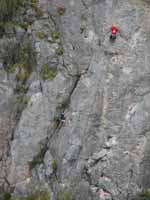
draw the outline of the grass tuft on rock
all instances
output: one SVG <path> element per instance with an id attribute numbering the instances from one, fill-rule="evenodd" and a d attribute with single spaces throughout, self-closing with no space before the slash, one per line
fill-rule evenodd
<path id="1" fill-rule="evenodd" d="M 72 191 L 69 191 L 65 189 L 63 190 L 61 190 L 58 194 L 58 200 L 73 200 L 73 196 L 71 192 Z"/>
<path id="2" fill-rule="evenodd" d="M 31 41 L 26 41 L 26 42 L 18 47 L 18 49 L 16 49 L 15 62 L 14 64 L 10 65 L 9 66 L 7 70 L 8 73 L 13 73 L 17 71 L 16 77 L 17 81 L 24 82 L 26 82 L 34 68 L 34 67 L 36 64 L 36 54 L 32 46 L 32 45 Z"/>
<path id="3" fill-rule="evenodd" d="M 44 80 L 53 80 L 56 76 L 58 72 L 57 73 L 57 69 L 50 69 L 48 65 L 49 64 L 45 64 L 42 69 L 41 74 L 41 78 Z"/>
<path id="4" fill-rule="evenodd" d="M 25 94 L 28 90 L 28 86 L 24 84 L 17 84 L 15 90 L 15 92 L 22 94 Z"/>
<path id="5" fill-rule="evenodd" d="M 55 160 L 53 160 L 52 165 L 53 172 L 56 172 L 58 167 L 57 161 Z"/>
<path id="6" fill-rule="evenodd" d="M 51 35 L 52 37 L 52 38 L 54 41 L 58 39 L 59 39 L 60 35 L 60 33 L 56 31 L 54 33 L 53 31 Z"/>
<path id="7" fill-rule="evenodd" d="M 40 39 L 41 40 L 42 40 L 47 38 L 47 34 L 45 32 L 41 31 L 40 32 L 36 32 L 36 37 Z"/>
<path id="8" fill-rule="evenodd" d="M 0 200 L 11 200 L 11 193 L 7 192 L 3 192 L 5 193 L 1 195 L 3 196 L 0 197 Z"/>
<path id="9" fill-rule="evenodd" d="M 29 195 L 30 196 L 24 197 L 11 197 L 11 199 L 9 200 L 51 200 L 51 196 L 49 192 L 45 191 L 41 192 L 37 192 Z"/>
<path id="10" fill-rule="evenodd" d="M 150 200 L 150 190 L 147 189 L 142 192 L 138 194 L 137 195 L 134 199 L 135 200 Z"/>
<path id="11" fill-rule="evenodd" d="M 45 148 L 41 148 L 40 152 L 35 156 L 31 162 L 29 162 L 30 169 L 32 169 L 36 167 L 36 165 L 38 165 L 42 163 L 43 161 L 46 150 Z"/>
<path id="12" fill-rule="evenodd" d="M 12 20 L 13 15 L 14 16 L 16 12 L 19 8 L 20 7 L 23 5 L 24 1 L 22 0 L 0 0 L 0 21 L 2 22 L 6 22 Z"/>
<path id="13" fill-rule="evenodd" d="M 64 50 L 63 47 L 60 47 L 56 49 L 56 53 L 58 56 L 62 56 L 64 54 Z"/>

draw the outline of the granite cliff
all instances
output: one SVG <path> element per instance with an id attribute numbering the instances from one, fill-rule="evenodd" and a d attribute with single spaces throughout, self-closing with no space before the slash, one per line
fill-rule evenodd
<path id="1" fill-rule="evenodd" d="M 0 27 L 0 186 L 1 194 L 8 191 L 15 198 L 22 198 L 40 191 L 46 191 L 50 194 L 48 199 L 57 200 L 130 200 L 137 199 L 136 195 L 144 190 L 148 191 L 150 187 L 150 56 L 150 2 L 145 0 L 39 0 L 29 0 L 15 8 L 9 19 L 8 13 L 0 15 L 1 22 Z M 110 28 L 113 23 L 117 24 L 121 31 L 114 43 L 109 42 Z M 64 124 L 60 122 L 59 117 L 61 111 L 65 113 L 66 120 Z"/>

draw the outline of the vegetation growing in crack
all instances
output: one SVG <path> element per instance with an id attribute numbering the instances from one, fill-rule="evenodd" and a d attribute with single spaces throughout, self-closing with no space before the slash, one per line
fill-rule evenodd
<path id="1" fill-rule="evenodd" d="M 32 44 L 30 40 L 25 42 L 19 46 L 18 47 L 15 54 L 13 58 L 10 62 L 12 62 L 12 64 L 9 64 L 8 62 L 9 67 L 8 65 L 7 71 L 8 73 L 12 73 L 16 72 L 17 73 L 16 76 L 17 81 L 19 81 L 25 83 L 29 77 L 34 68 L 34 67 L 36 63 L 36 54 L 32 46 Z M 6 58 L 4 59 L 7 59 L 7 55 Z"/>
<path id="2" fill-rule="evenodd" d="M 57 69 L 53 68 L 49 68 L 49 65 L 47 64 L 45 64 L 42 69 L 41 74 L 41 78 L 44 80 L 53 80 L 56 76 L 58 72 L 57 73 Z"/>
<path id="3" fill-rule="evenodd" d="M 63 47 L 60 47 L 56 49 L 56 53 L 58 56 L 62 56 L 64 54 L 64 50 Z"/>
<path id="4" fill-rule="evenodd" d="M 20 15 L 20 11 L 25 11 L 25 13 L 28 8 L 30 9 L 32 8 L 35 12 L 36 17 L 40 17 L 43 16 L 43 11 L 39 8 L 37 0 L 0 0 L 0 37 L 6 36 L 7 34 L 7 27 L 12 28 L 12 31 L 15 27 L 19 26 L 26 30 L 27 30 L 27 26 L 29 25 L 29 22 L 24 22 L 26 21 L 23 17 L 22 12 Z"/>
<path id="5" fill-rule="evenodd" d="M 57 40 L 58 38 L 59 40 L 60 34 L 60 33 L 56 31 L 54 32 L 52 32 L 51 36 L 53 41 Z"/>
<path id="6" fill-rule="evenodd" d="M 18 121 L 19 120 L 22 113 L 22 112 L 27 105 L 30 99 L 30 97 L 26 96 L 26 94 L 28 90 L 28 86 L 26 83 L 32 72 L 36 63 L 36 59 L 35 57 L 36 55 L 32 47 L 31 41 L 27 41 L 19 46 L 16 50 L 15 55 L 14 53 L 14 58 L 10 61 L 13 63 L 11 64 L 8 63 L 7 73 L 9 74 L 14 73 L 16 76 L 16 80 L 17 80 L 15 89 L 14 90 L 15 94 L 12 107 L 13 113 L 14 118 Z"/>
<path id="7" fill-rule="evenodd" d="M 18 8 L 24 4 L 24 1 L 22 0 L 0 0 L 0 22 L 7 22 L 11 20 L 12 20 L 12 18 L 15 14 Z"/>
<path id="8" fill-rule="evenodd" d="M 7 192 L 6 192 L 1 195 L 3 196 L 0 196 L 0 200 L 10 200 L 11 198 L 11 193 Z"/>
<path id="9" fill-rule="evenodd" d="M 42 147 L 38 154 L 35 156 L 31 162 L 29 162 L 29 166 L 31 170 L 37 166 L 35 165 L 38 165 L 42 163 L 44 158 L 44 156 L 46 152 L 47 148 L 43 147 Z"/>
<path id="10" fill-rule="evenodd" d="M 26 197 L 17 197 L 13 196 L 9 199 L 12 200 L 50 200 L 51 198 L 50 192 L 46 191 L 41 191 L 43 192 L 34 192 L 29 195 Z"/>
<path id="11" fill-rule="evenodd" d="M 28 90 L 28 86 L 24 84 L 17 84 L 15 90 L 15 92 L 21 94 L 25 94 Z"/>
<path id="12" fill-rule="evenodd" d="M 19 71 L 21 78 L 21 80 L 26 80 L 28 79 L 30 75 L 33 70 L 36 63 L 36 54 L 32 46 L 32 45 L 31 41 L 26 42 L 21 48 L 20 46 L 20 49 L 18 53 L 18 60 L 20 71 Z M 23 71 L 25 72 L 22 72 Z"/>
<path id="13" fill-rule="evenodd" d="M 18 121 L 20 118 L 20 116 L 22 112 L 27 105 L 30 99 L 30 97 L 24 95 L 24 94 L 21 94 L 14 96 L 14 98 L 11 103 L 12 103 L 12 114 L 14 119 Z"/>
<path id="14" fill-rule="evenodd" d="M 145 190 L 137 195 L 134 200 L 150 200 L 150 190 L 146 189 L 148 190 Z"/>
<path id="15" fill-rule="evenodd" d="M 25 1 L 23 0 L 0 0 L 0 37 L 3 37 L 3 35 L 7 35 L 7 31 L 5 30 L 9 29 L 10 30 L 11 28 L 12 32 L 14 32 L 13 28 L 15 27 L 15 22 L 14 17 L 16 17 L 18 9 L 24 6 Z"/>
<path id="16" fill-rule="evenodd" d="M 53 172 L 56 173 L 58 168 L 58 165 L 56 160 L 53 160 L 52 165 Z"/>
<path id="17" fill-rule="evenodd" d="M 40 32 L 36 32 L 36 37 L 40 39 L 41 40 L 42 40 L 47 38 L 47 34 L 45 32 L 41 31 Z"/>
<path id="18" fill-rule="evenodd" d="M 38 0 L 30 0 L 29 3 L 30 1 L 30 6 L 34 9 L 37 15 L 37 17 L 39 17 L 43 16 L 43 12 L 38 5 Z"/>
<path id="19" fill-rule="evenodd" d="M 73 197 L 72 192 L 66 189 L 61 190 L 58 194 L 58 200 L 73 200 Z"/>

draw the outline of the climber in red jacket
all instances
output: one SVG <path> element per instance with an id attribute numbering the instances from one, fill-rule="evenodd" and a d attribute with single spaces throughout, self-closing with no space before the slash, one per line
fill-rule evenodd
<path id="1" fill-rule="evenodd" d="M 116 37 L 119 32 L 119 28 L 117 26 L 113 25 L 111 28 L 111 30 L 110 41 L 115 41 L 116 39 Z"/>

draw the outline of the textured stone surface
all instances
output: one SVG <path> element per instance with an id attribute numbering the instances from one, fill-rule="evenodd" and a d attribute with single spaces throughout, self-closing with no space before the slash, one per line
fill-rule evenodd
<path id="1" fill-rule="evenodd" d="M 150 162 L 149 142 L 150 130 L 150 55 L 150 16 L 149 12 L 150 6 L 148 1 L 138 0 L 103 0 L 97 1 L 71 0 L 40 0 L 38 4 L 43 15 L 37 17 L 34 10 L 29 8 L 24 19 L 31 22 L 26 31 L 21 28 L 16 28 L 16 38 L 0 38 L 0 44 L 1 48 L 0 53 L 0 117 L 6 125 L 10 116 L 10 110 L 12 97 L 17 94 L 13 90 L 17 82 L 15 73 L 7 74 L 4 68 L 11 60 L 12 56 L 5 56 L 10 45 L 10 55 L 18 40 L 24 37 L 30 39 L 36 52 L 36 65 L 26 83 L 29 87 L 23 96 L 30 97 L 27 105 L 19 115 L 19 119 L 13 123 L 11 130 L 3 130 L 3 125 L 0 132 L 0 167 L 1 171 L 0 185 L 13 186 L 15 195 L 25 195 L 30 188 L 30 184 L 48 186 L 53 193 L 53 200 L 57 199 L 62 187 L 65 191 L 69 191 L 76 200 L 132 200 L 132 196 L 142 189 L 150 188 L 150 174 L 149 170 Z M 49 80 L 42 80 L 40 72 L 45 65 L 52 69 L 58 69 L 57 75 Z M 110 27 L 114 22 L 119 26 L 120 31 L 114 44 L 109 41 Z M 44 149 L 42 156 L 32 170 L 29 165 L 40 153 Z M 64 123 L 60 123 L 59 116 L 62 110 L 65 114 L 66 119 Z M 65 7 L 64 15 L 59 15 L 58 11 L 60 7 Z M 59 56 L 58 49 L 65 51 Z M 7 166 L 11 159 L 11 166 Z"/>

